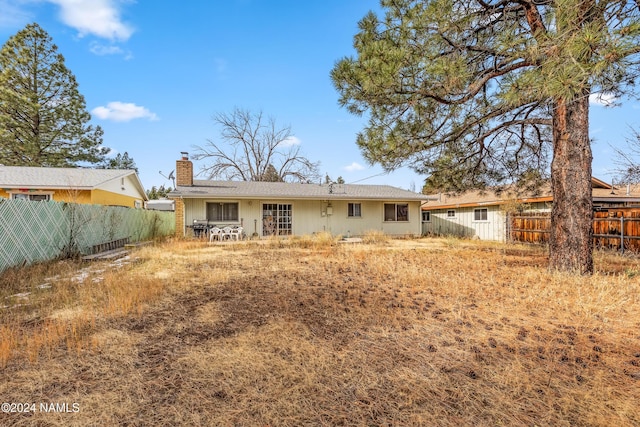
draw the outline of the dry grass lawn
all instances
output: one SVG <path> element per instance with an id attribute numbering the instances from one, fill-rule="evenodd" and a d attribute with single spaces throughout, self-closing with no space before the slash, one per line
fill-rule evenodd
<path id="1" fill-rule="evenodd" d="M 223 244 L 178 240 L 136 251 L 135 261 L 118 268 L 97 262 L 74 280 L 79 265 L 67 262 L 7 271 L 0 279 L 0 310 L 0 394 L 2 402 L 36 403 L 36 410 L 25 413 L 0 413 L 0 425 L 84 426 L 101 425 L 156 426 L 192 425 L 197 426 L 388 426 L 496 426 L 640 426 L 640 259 L 597 252 L 595 274 L 588 278 L 548 272 L 546 254 L 541 248 L 444 239 L 396 240 L 373 238 L 362 244 L 340 244 L 326 236 L 276 241 Z M 58 403 L 58 412 L 41 411 L 40 403 Z M 48 277 L 52 288 L 40 288 Z"/>

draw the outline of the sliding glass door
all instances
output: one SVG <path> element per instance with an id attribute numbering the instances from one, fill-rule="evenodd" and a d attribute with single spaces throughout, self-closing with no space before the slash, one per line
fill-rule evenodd
<path id="1" fill-rule="evenodd" d="M 266 203 L 262 205 L 263 215 L 262 214 L 263 225 L 263 236 L 284 235 L 292 235 L 292 205 L 289 204 Z"/>

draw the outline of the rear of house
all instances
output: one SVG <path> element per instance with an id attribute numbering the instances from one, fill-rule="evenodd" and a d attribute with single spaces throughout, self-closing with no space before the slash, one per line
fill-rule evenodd
<path id="1" fill-rule="evenodd" d="M 185 235 L 192 233 L 194 223 L 198 224 L 205 223 L 209 226 L 242 226 L 247 235 L 256 237 L 302 235 L 320 232 L 328 232 L 335 235 L 352 236 L 362 235 L 371 230 L 377 230 L 390 235 L 404 235 L 419 236 L 421 232 L 421 202 L 425 199 L 423 195 L 385 185 L 309 184 L 274 182 L 221 181 L 193 180 L 193 167 L 188 157 L 177 161 L 177 176 L 176 189 L 168 195 L 176 202 L 176 231 Z"/>

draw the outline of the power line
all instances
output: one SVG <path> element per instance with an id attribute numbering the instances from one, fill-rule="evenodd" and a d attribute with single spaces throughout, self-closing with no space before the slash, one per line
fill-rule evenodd
<path id="1" fill-rule="evenodd" d="M 383 175 L 386 175 L 390 172 L 384 172 L 374 175 L 358 180 L 349 183 L 349 184 L 353 184 L 367 180 L 375 177 Z"/>

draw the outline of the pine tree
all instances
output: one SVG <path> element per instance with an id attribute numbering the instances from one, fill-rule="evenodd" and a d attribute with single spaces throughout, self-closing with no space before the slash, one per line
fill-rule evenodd
<path id="1" fill-rule="evenodd" d="M 284 182 L 284 181 L 275 168 L 272 164 L 269 164 L 266 170 L 262 176 L 260 177 L 259 181 L 268 182 Z"/>
<path id="2" fill-rule="evenodd" d="M 616 96 L 633 92 L 634 81 L 640 70 L 640 9 L 637 2 L 611 2 L 590 0 L 536 1 L 381 0 L 386 15 L 381 19 L 371 11 L 359 24 L 360 32 L 353 38 L 357 56 L 340 59 L 332 71 L 333 82 L 340 95 L 340 103 L 356 115 L 367 113 L 368 124 L 356 140 L 368 162 L 380 164 L 389 171 L 405 164 L 428 177 L 432 188 L 457 191 L 516 181 L 532 176 L 531 170 L 550 172 L 554 200 L 551 218 L 550 268 L 590 273 L 593 268 L 591 236 L 592 230 L 591 148 L 588 130 L 589 94 L 604 91 Z"/>
<path id="3" fill-rule="evenodd" d="M 102 128 L 89 125 L 91 117 L 86 109 L 84 97 L 79 93 L 75 77 L 65 65 L 63 56 L 57 52 L 57 48 L 48 33 L 35 23 L 31 23 L 12 37 L 0 48 L 0 163 L 9 166 L 34 166 L 65 167 L 101 163 L 109 149 L 102 147 Z"/>
<path id="4" fill-rule="evenodd" d="M 118 153 L 115 157 L 105 160 L 98 168 L 105 169 L 111 169 L 134 170 L 138 173 L 138 170 L 134 160 L 129 155 L 128 152 Z"/>
<path id="5" fill-rule="evenodd" d="M 157 200 L 161 198 L 167 198 L 168 193 L 172 192 L 172 188 L 170 187 L 164 188 L 166 187 L 162 184 L 159 188 L 155 186 L 151 186 L 153 187 L 149 190 L 146 190 L 146 193 L 149 200 Z"/>

